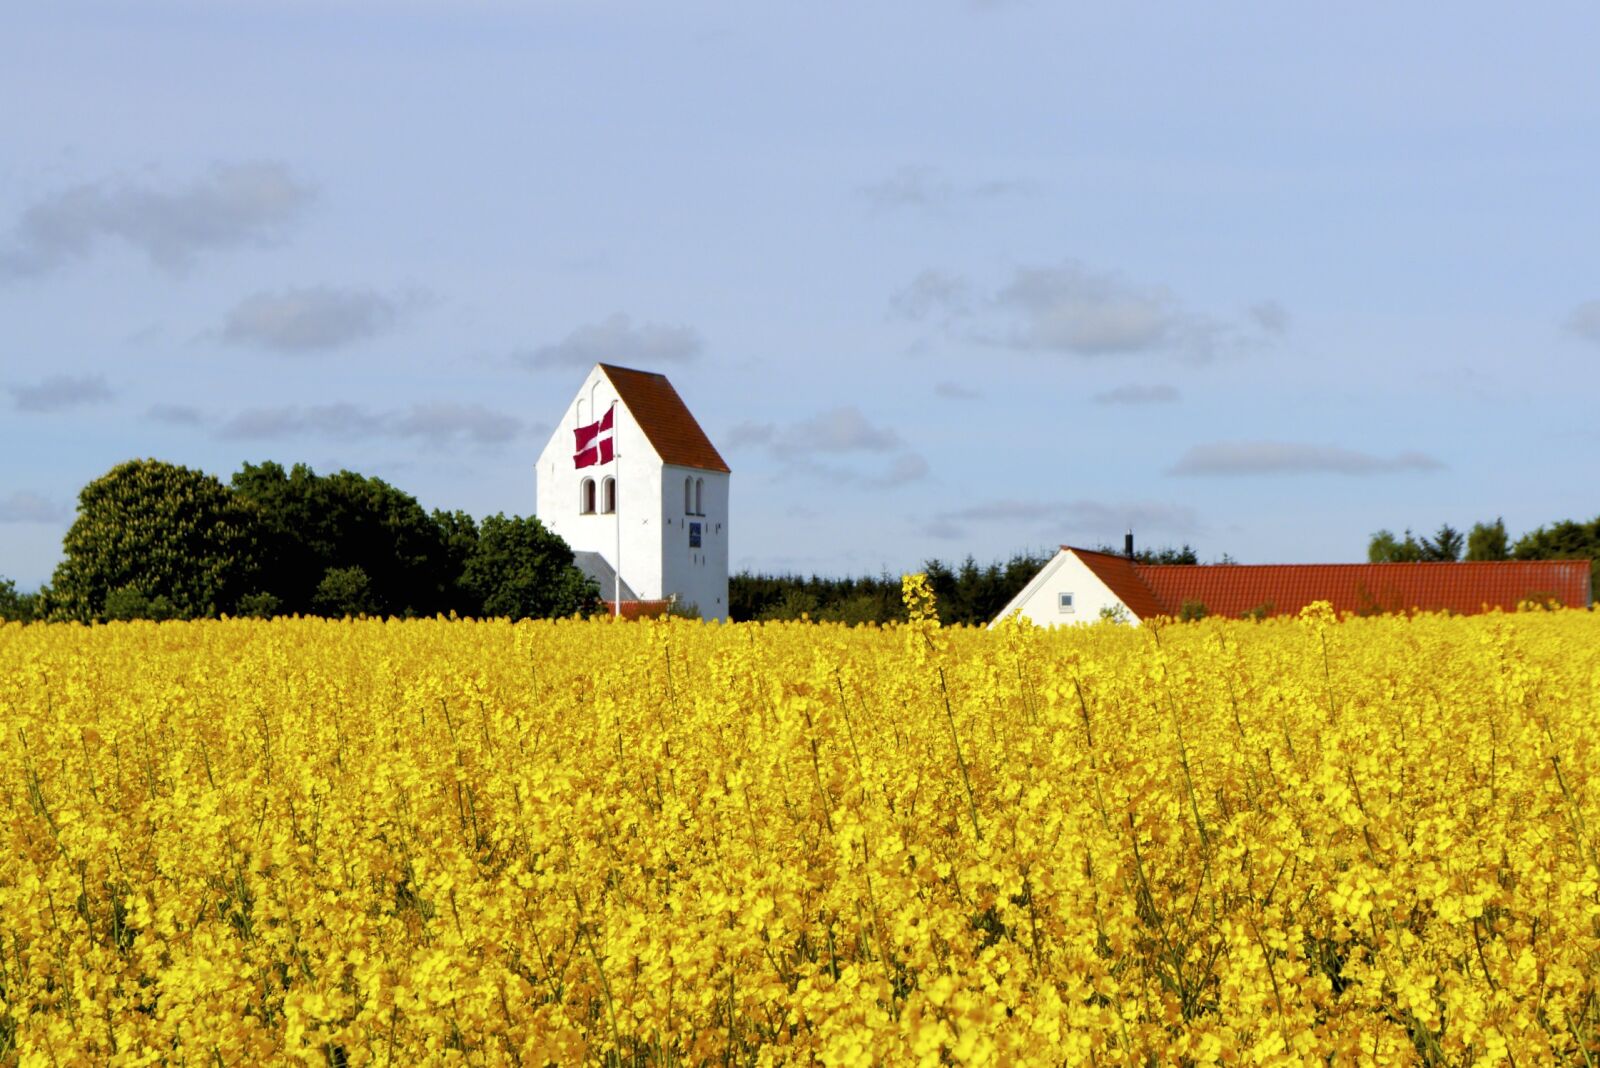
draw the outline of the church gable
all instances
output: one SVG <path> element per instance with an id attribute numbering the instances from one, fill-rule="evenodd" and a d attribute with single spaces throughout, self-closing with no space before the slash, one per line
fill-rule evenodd
<path id="1" fill-rule="evenodd" d="M 728 473 L 730 469 L 665 375 L 603 364 L 599 368 L 615 389 L 622 404 L 663 462 L 672 465 Z"/>

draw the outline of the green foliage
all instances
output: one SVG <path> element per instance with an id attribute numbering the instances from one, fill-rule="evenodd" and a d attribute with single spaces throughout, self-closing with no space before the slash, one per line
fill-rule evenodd
<path id="1" fill-rule="evenodd" d="M 320 611 L 321 586 L 330 572 L 360 567 L 368 579 L 363 602 L 368 612 L 402 616 L 430 615 L 463 606 L 450 602 L 459 572 L 457 565 L 467 554 L 460 542 L 468 532 L 453 516 L 445 530 L 411 496 L 379 479 L 344 471 L 322 477 L 302 463 L 287 471 L 275 462 L 245 465 L 230 479 L 234 492 L 254 505 L 261 518 L 263 556 L 269 580 L 264 591 L 276 596 L 284 613 Z"/>
<path id="2" fill-rule="evenodd" d="M 327 569 L 312 598 L 312 607 L 320 615 L 340 618 L 378 614 L 379 610 L 370 579 L 365 570 L 358 565 Z"/>
<path id="3" fill-rule="evenodd" d="M 1588 522 L 1565 520 L 1537 528 L 1519 538 L 1512 550 L 1512 555 L 1518 560 L 1563 559 L 1589 559 L 1597 582 L 1600 582 L 1600 515 Z"/>
<path id="4" fill-rule="evenodd" d="M 1192 546 L 1186 543 L 1178 548 L 1166 546 L 1155 549 L 1136 549 L 1133 556 L 1134 561 L 1141 564 L 1194 565 L 1199 564 L 1198 554 Z M 1124 555 L 1124 550 L 1101 544 L 1096 551 L 1114 555 Z M 1224 554 L 1225 562 L 1232 562 L 1232 558 Z"/>
<path id="5" fill-rule="evenodd" d="M 1510 558 L 1509 540 L 1503 519 L 1498 517 L 1492 524 L 1476 523 L 1468 535 L 1465 559 L 1469 561 L 1502 561 Z"/>
<path id="6" fill-rule="evenodd" d="M 1371 562 L 1412 562 L 1428 560 L 1459 560 L 1464 555 L 1470 561 L 1588 559 L 1596 579 L 1600 582 L 1600 516 L 1590 521 L 1561 520 L 1526 533 L 1510 545 L 1503 519 L 1498 518 L 1492 523 L 1477 523 L 1465 538 L 1448 524 L 1443 524 L 1433 538 L 1419 541 L 1407 530 L 1403 542 L 1387 530 L 1380 530 L 1370 539 L 1368 555 Z"/>
<path id="7" fill-rule="evenodd" d="M 244 618 L 270 619 L 280 614 L 280 604 L 277 597 L 270 593 L 258 592 L 241 597 L 234 615 Z"/>
<path id="8" fill-rule="evenodd" d="M 803 613 L 814 619 L 824 619 L 848 603 L 851 621 L 882 622 L 905 619 L 899 579 L 886 574 L 876 577 L 837 579 L 817 576 L 775 575 L 758 574 L 745 571 L 730 576 L 729 589 L 730 617 L 736 621 L 764 620 L 769 621 L 798 619 Z"/>
<path id="9" fill-rule="evenodd" d="M 30 623 L 42 618 L 41 595 L 18 592 L 14 581 L 0 576 L 0 622 Z"/>
<path id="10" fill-rule="evenodd" d="M 1443 523 L 1432 539 L 1424 537 L 1421 541 L 1422 559 L 1426 562 L 1456 562 L 1460 560 L 1463 550 L 1465 541 L 1461 533 L 1448 524 Z"/>
<path id="11" fill-rule="evenodd" d="M 1413 563 L 1422 561 L 1424 557 L 1423 547 L 1408 528 L 1405 532 L 1403 541 L 1396 538 L 1392 532 L 1383 528 L 1371 536 L 1368 549 L 1368 560 L 1372 563 Z"/>
<path id="12" fill-rule="evenodd" d="M 443 547 L 446 576 L 449 576 L 444 593 L 443 611 L 454 611 L 462 615 L 475 616 L 482 612 L 482 604 L 462 581 L 468 561 L 477 549 L 479 542 L 479 526 L 471 515 L 462 511 L 449 512 L 434 510 L 430 515 Z"/>
<path id="13" fill-rule="evenodd" d="M 1119 625 L 1131 622 L 1131 616 L 1125 605 L 1119 604 L 1103 606 L 1100 610 L 1098 616 L 1100 622 Z"/>
<path id="14" fill-rule="evenodd" d="M 107 594 L 103 614 L 104 619 L 108 621 L 154 620 L 158 621 L 174 619 L 177 613 L 171 602 L 163 595 L 149 596 L 135 586 L 123 586 Z"/>
<path id="15" fill-rule="evenodd" d="M 460 583 L 481 606 L 483 615 L 514 618 L 565 616 L 595 608 L 600 594 L 594 583 L 573 566 L 573 552 L 561 538 L 547 530 L 538 519 L 496 514 L 486 518 L 479 529 L 476 545 L 466 561 Z"/>
<path id="16" fill-rule="evenodd" d="M 259 566 L 257 551 L 258 527 L 253 509 L 236 499 L 216 478 L 191 469 L 154 460 L 136 460 L 119 465 L 81 490 L 77 517 L 63 540 L 65 557 L 53 576 L 49 601 L 53 617 L 86 621 L 108 618 L 108 599 L 114 591 L 121 591 L 115 607 L 126 612 L 142 597 L 151 610 L 167 611 L 179 618 L 213 616 L 233 610 L 241 594 L 255 587 Z"/>
<path id="17" fill-rule="evenodd" d="M 1204 603 L 1195 599 L 1187 599 L 1181 603 L 1178 618 L 1180 622 L 1194 622 L 1204 619 L 1207 614 L 1207 609 Z"/>
<path id="18" fill-rule="evenodd" d="M 1275 602 L 1268 600 L 1248 610 L 1241 614 L 1241 618 L 1259 622 L 1275 614 Z"/>

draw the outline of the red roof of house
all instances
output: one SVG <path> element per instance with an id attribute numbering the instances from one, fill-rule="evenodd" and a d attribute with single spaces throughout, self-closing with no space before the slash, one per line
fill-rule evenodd
<path id="1" fill-rule="evenodd" d="M 603 364 L 599 365 L 615 387 L 620 398 L 662 460 L 668 464 L 727 473 L 730 469 L 712 444 L 665 375 Z"/>
<path id="2" fill-rule="evenodd" d="M 1586 560 L 1381 564 L 1256 565 L 1171 565 L 1134 563 L 1123 557 L 1073 548 L 1073 552 L 1141 619 L 1157 615 L 1178 616 L 1186 602 L 1199 602 L 1208 615 L 1237 617 L 1265 607 L 1267 614 L 1293 614 L 1314 601 L 1329 601 L 1336 611 L 1367 615 L 1415 610 L 1472 614 L 1495 608 L 1511 610 L 1527 599 L 1553 599 L 1569 607 L 1587 607 L 1592 599 L 1591 564 Z"/>
<path id="3" fill-rule="evenodd" d="M 672 604 L 670 600 L 663 599 L 659 600 L 622 600 L 620 616 L 624 619 L 658 618 L 669 614 Z M 616 602 L 612 600 L 602 600 L 607 615 L 616 615 Z"/>
<path id="4" fill-rule="evenodd" d="M 1137 618 L 1142 619 L 1171 614 L 1159 600 L 1141 575 L 1141 566 L 1121 555 L 1062 546 L 1068 548 L 1100 578 Z"/>

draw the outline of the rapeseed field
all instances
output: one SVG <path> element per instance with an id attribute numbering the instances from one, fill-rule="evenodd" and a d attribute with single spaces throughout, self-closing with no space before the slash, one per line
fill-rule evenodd
<path id="1" fill-rule="evenodd" d="M 1337 619 L 1312 609 L 1298 619 L 1060 630 L 939 628 L 925 586 L 910 578 L 911 623 L 882 629 L 803 624 L 277 620 L 0 628 L 0 1065 L 823 1064 L 1593 1064 L 1600 1055 L 1600 614 L 1573 612 Z"/>

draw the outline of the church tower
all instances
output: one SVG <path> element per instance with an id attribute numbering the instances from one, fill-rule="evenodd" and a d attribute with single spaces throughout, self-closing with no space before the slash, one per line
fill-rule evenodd
<path id="1" fill-rule="evenodd" d="M 728 619 L 730 470 L 665 375 L 598 363 L 588 374 L 539 457 L 536 470 L 536 512 L 540 521 L 574 548 L 577 566 L 599 584 L 603 599 L 613 600 L 619 570 L 623 603 L 671 600 L 709 619 Z"/>

